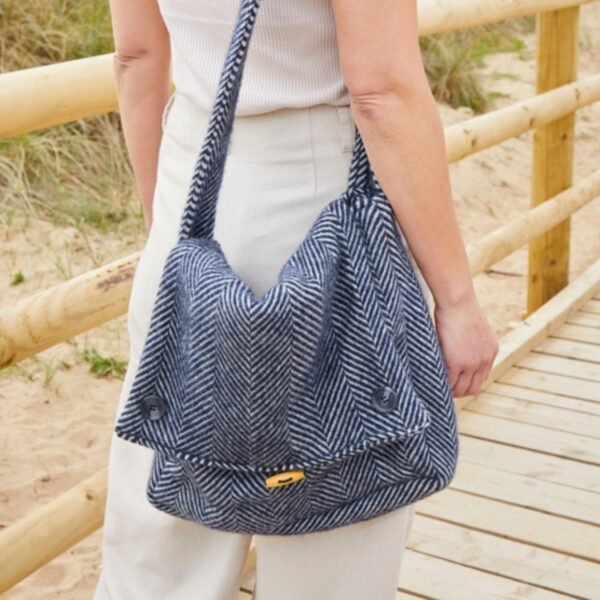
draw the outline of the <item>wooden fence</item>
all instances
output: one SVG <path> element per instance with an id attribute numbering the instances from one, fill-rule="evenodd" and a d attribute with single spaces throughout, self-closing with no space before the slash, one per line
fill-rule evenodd
<path id="1" fill-rule="evenodd" d="M 580 5 L 588 2 L 573 0 L 419 0 L 419 30 L 424 35 L 533 14 L 537 17 L 537 89 L 532 98 L 445 128 L 448 161 L 456 161 L 533 129 L 533 162 L 531 184 L 531 209 L 467 247 L 472 276 L 476 276 L 527 243 L 529 247 L 527 314 L 544 304 L 568 284 L 570 215 L 600 195 L 600 170 L 573 185 L 574 112 L 600 99 L 600 74 L 577 80 L 577 48 Z M 0 367 L 6 367 L 126 313 L 132 279 L 140 254 L 135 253 L 55 286 L 17 304 L 0 309 Z M 0 75 L 0 113 L 9 116 L 0 122 L 0 138 L 118 110 L 110 54 Z M 106 492 L 106 468 L 0 533 L 0 594 L 102 526 Z M 502 346 L 484 388 L 510 365 L 509 359 L 517 350 L 513 342 Z M 461 408 L 470 398 L 457 398 L 457 408 Z"/>

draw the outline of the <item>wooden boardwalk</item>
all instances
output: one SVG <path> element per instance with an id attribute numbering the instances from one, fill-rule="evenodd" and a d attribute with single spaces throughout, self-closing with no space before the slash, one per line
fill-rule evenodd
<path id="1" fill-rule="evenodd" d="M 398 598 L 470 599 L 511 598 L 553 599 L 560 598 L 600 599 L 600 280 L 579 308 L 552 322 L 548 332 L 488 386 L 458 411 L 461 447 L 457 473 L 450 487 L 419 502 L 398 585 Z M 251 600 L 254 583 L 253 562 L 256 558 L 251 553 L 239 599 Z"/>

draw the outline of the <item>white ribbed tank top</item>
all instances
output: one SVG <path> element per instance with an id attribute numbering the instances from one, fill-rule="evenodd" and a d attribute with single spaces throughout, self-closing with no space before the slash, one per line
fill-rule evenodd
<path id="1" fill-rule="evenodd" d="M 311 106 L 316 104 L 349 105 L 349 96 L 340 71 L 333 14 L 330 0 L 263 0 L 259 10 L 248 53 L 236 113 L 242 115 L 261 113 L 282 108 Z M 191 97 L 200 107 L 210 111 L 214 99 L 220 74 L 241 0 L 158 0 L 161 13 L 170 35 L 172 59 L 172 78 L 177 91 Z"/>

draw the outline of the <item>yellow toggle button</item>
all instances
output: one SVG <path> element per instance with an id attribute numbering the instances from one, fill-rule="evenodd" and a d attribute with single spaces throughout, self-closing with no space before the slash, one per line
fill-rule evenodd
<path id="1" fill-rule="evenodd" d="M 293 470 L 291 471 L 283 472 L 266 478 L 265 480 L 266 486 L 270 488 L 274 487 L 278 487 L 292 483 L 300 480 L 304 478 L 304 470 Z"/>

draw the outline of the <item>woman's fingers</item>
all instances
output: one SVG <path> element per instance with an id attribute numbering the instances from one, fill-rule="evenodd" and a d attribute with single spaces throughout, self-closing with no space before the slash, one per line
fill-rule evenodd
<path id="1" fill-rule="evenodd" d="M 481 385 L 485 379 L 485 364 L 481 368 L 474 372 L 472 376 L 469 384 L 465 390 L 463 391 L 462 395 L 473 395 L 478 393 L 481 389 Z"/>
<path id="2" fill-rule="evenodd" d="M 471 383 L 473 376 L 473 371 L 461 371 L 457 379 L 455 384 L 452 388 L 453 394 L 455 397 L 459 397 L 465 395 L 466 390 L 468 389 Z"/>
<path id="3" fill-rule="evenodd" d="M 481 386 L 489 374 L 493 363 L 495 352 L 490 360 L 487 354 L 482 353 L 479 362 L 465 366 L 460 366 L 453 369 L 455 376 L 451 381 L 452 392 L 455 397 L 478 394 L 481 390 Z"/>

